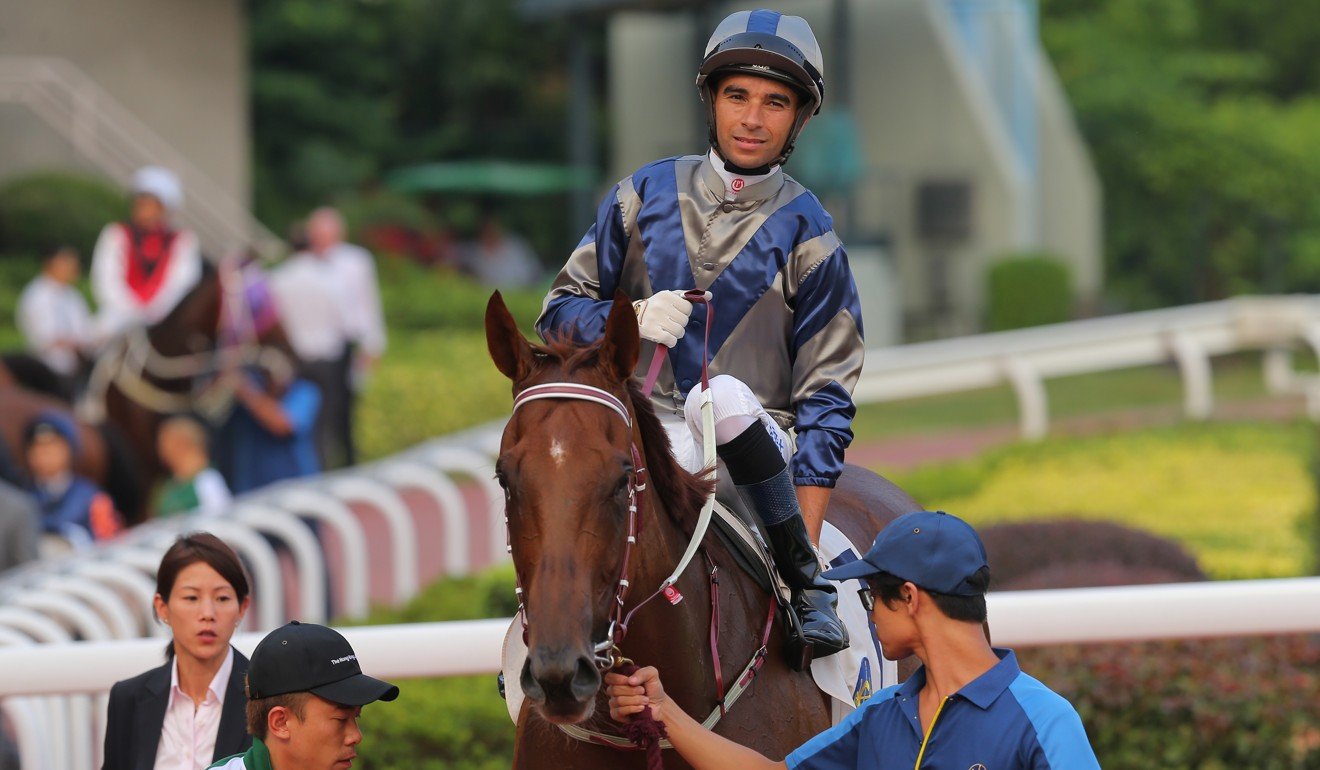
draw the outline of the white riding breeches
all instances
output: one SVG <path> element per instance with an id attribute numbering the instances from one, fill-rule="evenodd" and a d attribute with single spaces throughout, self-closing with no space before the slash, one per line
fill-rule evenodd
<path id="1" fill-rule="evenodd" d="M 757 398 L 746 384 L 734 377 L 722 374 L 709 379 L 712 392 L 717 441 L 724 444 L 756 420 L 763 424 L 778 447 L 785 462 L 789 462 L 794 450 L 793 437 L 776 423 L 764 409 Z M 701 394 L 699 386 L 691 390 L 686 400 L 682 420 L 677 415 L 661 417 L 662 422 L 669 437 L 672 453 L 682 467 L 689 472 L 698 473 L 704 469 L 702 442 Z M 731 427 L 734 435 L 723 436 Z"/>

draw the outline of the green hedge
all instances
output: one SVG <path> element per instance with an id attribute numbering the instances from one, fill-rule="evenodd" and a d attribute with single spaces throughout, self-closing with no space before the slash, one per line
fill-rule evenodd
<path id="1" fill-rule="evenodd" d="M 482 676 L 400 681 L 400 698 L 392 703 L 374 705 L 364 709 L 361 724 L 364 735 L 361 765 L 366 770 L 495 770 L 511 766 L 514 732 L 504 701 L 499 697 L 495 676 Z M 369 625 L 474 619 L 511 616 L 516 609 L 512 568 L 506 565 L 475 576 L 441 580 L 431 585 L 406 606 L 396 610 L 378 610 L 366 621 Z"/>
<path id="2" fill-rule="evenodd" d="M 922 504 L 964 516 L 976 527 L 1054 517 L 1108 521 L 1141 529 L 1180 543 L 1190 551 L 1207 574 L 1216 579 L 1251 579 L 1301 576 L 1320 568 L 1317 558 L 1317 481 L 1311 474 L 1318 441 L 1315 426 L 1301 422 L 1290 424 L 1246 423 L 1190 423 L 1113 435 L 1050 438 L 1041 442 L 996 448 L 970 459 L 925 466 L 890 477 Z"/>
<path id="3" fill-rule="evenodd" d="M 1291 770 L 1320 769 L 1320 724 L 1315 717 L 1320 698 L 1320 637 L 1291 636 L 1287 637 L 1067 646 L 1018 651 L 1023 668 L 1073 702 L 1082 718 L 1102 766 L 1108 770 L 1145 770 L 1149 768 Z"/>
<path id="4" fill-rule="evenodd" d="M 1314 718 L 1315 703 L 1320 703 L 1320 637 L 1291 636 L 1228 640 L 1205 640 L 1028 648 L 1018 650 L 1024 669 L 1070 700 L 1080 714 L 1103 767 L 1112 770 L 1159 768 L 1211 770 L 1246 767 L 1268 770 L 1320 770 L 1320 730 Z M 510 767 L 515 732 L 491 675 L 437 680 L 403 680 L 397 702 L 372 705 L 363 711 L 362 767 L 372 770 L 492 770 Z M 372 624 L 505 617 L 514 611 L 511 569 L 504 567 L 473 577 L 438 581 L 402 610 L 377 612 L 368 620 Z"/>
<path id="5" fill-rule="evenodd" d="M 70 244 L 80 250 L 84 260 L 89 260 L 98 235 L 106 223 L 126 218 L 128 211 L 128 196 L 119 188 L 99 178 L 62 172 L 40 172 L 16 178 L 0 186 L 0 253 L 22 253 L 41 254 L 60 244 Z"/>
<path id="6" fill-rule="evenodd" d="M 484 335 L 485 308 L 493 290 L 467 277 L 448 270 L 424 267 L 402 259 L 382 259 L 379 264 L 383 307 L 390 330 L 430 330 L 434 331 L 481 330 Z M 530 332 L 541 308 L 545 290 L 505 290 L 501 292 L 507 305 L 522 328 Z"/>
<path id="7" fill-rule="evenodd" d="M 1025 254 L 1004 259 L 995 263 L 988 271 L 988 328 L 993 331 L 1006 330 L 1067 321 L 1071 316 L 1072 302 L 1068 267 L 1051 256 L 1043 254 Z"/>

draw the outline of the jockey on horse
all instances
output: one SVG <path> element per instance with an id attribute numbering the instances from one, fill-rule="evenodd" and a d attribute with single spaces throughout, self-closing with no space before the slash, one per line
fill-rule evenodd
<path id="1" fill-rule="evenodd" d="M 100 341 L 104 342 L 134 327 L 144 327 L 162 320 L 201 278 L 202 262 L 197 239 L 190 230 L 174 228 L 171 219 L 182 207 L 183 193 L 177 177 L 167 169 L 152 166 L 139 169 L 134 175 L 132 187 L 133 200 L 129 221 L 106 224 L 99 237 L 93 254 L 90 271 L 93 292 L 98 308 L 97 331 Z"/>
<path id="2" fill-rule="evenodd" d="M 600 338 L 616 290 L 633 297 L 644 346 L 640 361 L 648 361 L 657 344 L 669 348 L 669 363 L 650 396 L 665 424 L 676 459 L 691 472 L 701 471 L 700 387 L 703 336 L 708 337 L 718 453 L 739 493 L 764 524 L 778 569 L 790 589 L 804 639 L 818 658 L 845 649 L 848 635 L 837 615 L 835 586 L 822 578 L 815 549 L 831 492 L 841 473 L 855 409 L 851 395 L 863 362 L 863 340 L 858 294 L 843 248 L 819 199 L 781 170 L 805 124 L 820 109 L 824 91 L 822 53 L 805 19 L 763 10 L 737 12 L 720 23 L 710 40 L 695 83 L 707 108 L 710 148 L 706 154 L 658 160 L 619 182 L 601 203 L 597 219 L 554 282 L 536 326 L 543 338 L 565 333 L 584 343 Z M 695 288 L 720 309 L 712 329 L 684 295 Z M 685 337 L 689 324 L 699 331 Z"/>

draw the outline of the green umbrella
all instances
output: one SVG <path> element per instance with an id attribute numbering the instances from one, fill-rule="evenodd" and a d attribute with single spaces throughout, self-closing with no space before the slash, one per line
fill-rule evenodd
<path id="1" fill-rule="evenodd" d="M 390 188 L 403 193 L 458 193 L 514 195 L 536 195 L 567 192 L 591 187 L 593 183 L 592 172 L 583 168 L 562 165 L 490 160 L 429 163 L 397 169 L 386 176 L 385 183 Z"/>

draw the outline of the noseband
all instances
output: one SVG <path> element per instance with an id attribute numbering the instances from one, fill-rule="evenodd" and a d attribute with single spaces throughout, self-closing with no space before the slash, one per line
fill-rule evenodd
<path id="1" fill-rule="evenodd" d="M 610 670 L 623 659 L 618 646 L 626 632 L 628 619 L 632 617 L 632 612 L 624 614 L 624 603 L 630 584 L 627 578 L 632 551 L 639 531 L 639 513 L 643 498 L 638 494 L 646 490 L 646 471 L 635 438 L 631 438 L 632 418 L 622 401 L 607 391 L 591 386 L 568 382 L 556 382 L 529 387 L 518 394 L 513 401 L 513 412 L 532 401 L 548 399 L 588 401 L 607 407 L 623 419 L 630 432 L 630 450 L 632 462 L 628 488 L 628 525 L 621 566 L 605 639 L 593 644 L 593 661 L 600 671 Z M 526 602 L 520 579 L 515 569 L 516 590 L 525 636 L 527 632 Z M 505 550 L 512 553 L 511 536 Z M 633 612 L 656 595 L 654 594 L 636 607 Z M 505 520 L 507 534 L 509 521 L 506 509 Z"/>

